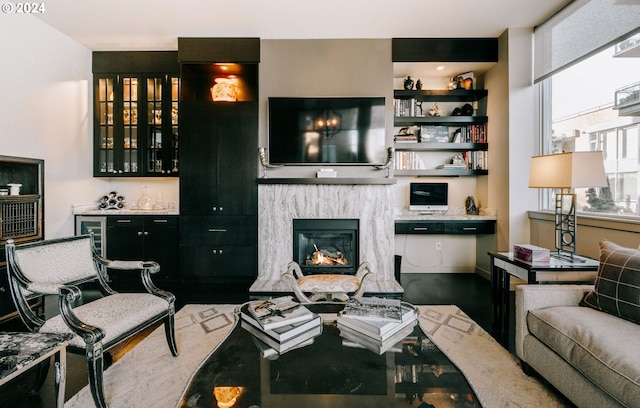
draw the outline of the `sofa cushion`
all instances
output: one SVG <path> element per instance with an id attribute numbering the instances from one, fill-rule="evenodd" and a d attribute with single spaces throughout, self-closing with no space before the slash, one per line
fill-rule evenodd
<path id="1" fill-rule="evenodd" d="M 636 322 L 640 324 L 640 250 L 623 247 L 608 241 L 600 241 L 600 264 L 593 291 L 587 293 L 581 304 L 602 311 Z"/>
<path id="2" fill-rule="evenodd" d="M 640 353 L 638 353 L 638 340 L 640 336 L 640 325 L 590 308 L 574 306 L 558 306 L 529 311 L 527 318 L 527 324 L 530 332 L 600 388 L 626 406 L 636 406 L 640 398 Z"/>

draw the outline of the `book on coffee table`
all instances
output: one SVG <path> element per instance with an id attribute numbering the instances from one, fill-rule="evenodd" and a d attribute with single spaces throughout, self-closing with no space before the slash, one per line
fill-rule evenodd
<path id="1" fill-rule="evenodd" d="M 314 316 L 307 308 L 296 301 L 290 295 L 271 299 L 251 301 L 246 305 L 246 313 L 256 321 L 262 329 L 269 330 L 312 319 Z"/>
<path id="2" fill-rule="evenodd" d="M 384 341 L 405 327 L 410 325 L 413 327 L 417 318 L 417 314 L 414 309 L 406 305 L 402 305 L 402 320 L 397 322 L 393 321 L 360 319 L 356 317 L 348 317 L 343 315 L 339 315 L 337 321 L 338 328 L 345 327 L 379 341 Z"/>
<path id="3" fill-rule="evenodd" d="M 321 323 L 310 329 L 298 335 L 283 342 L 281 342 L 271 337 L 261 330 L 243 320 L 241 323 L 241 327 L 276 351 L 281 354 L 294 348 L 299 347 L 301 344 L 322 334 L 323 327 Z"/>
<path id="4" fill-rule="evenodd" d="M 348 300 L 343 310 L 340 312 L 339 317 L 350 317 L 365 320 L 400 322 L 403 320 L 401 305 L 401 301 L 397 299 L 389 299 L 373 297 L 353 297 Z"/>
<path id="5" fill-rule="evenodd" d="M 273 359 L 280 355 L 290 351 L 308 346 L 314 343 L 315 338 L 311 338 L 298 344 L 295 346 L 281 353 L 261 340 L 255 336 L 251 336 L 254 343 L 260 352 L 261 357 L 268 359 Z"/>
<path id="6" fill-rule="evenodd" d="M 407 336 L 413 332 L 416 323 L 415 321 L 406 326 L 405 326 L 383 341 L 377 340 L 347 327 L 340 327 L 340 335 L 343 339 L 343 345 L 348 346 L 353 342 L 380 355 L 390 350 L 401 350 L 401 345 L 399 345 L 403 340 Z"/>
<path id="7" fill-rule="evenodd" d="M 310 319 L 305 321 L 292 323 L 285 326 L 280 326 L 273 329 L 264 329 L 259 322 L 254 319 L 243 306 L 240 311 L 240 315 L 243 322 L 246 322 L 275 340 L 280 342 L 284 342 L 317 326 L 322 324 L 320 316 L 314 313 L 310 313 Z"/>

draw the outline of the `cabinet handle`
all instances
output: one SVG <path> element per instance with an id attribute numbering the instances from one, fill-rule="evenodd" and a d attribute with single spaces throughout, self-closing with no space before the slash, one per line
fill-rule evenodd
<path id="1" fill-rule="evenodd" d="M 426 227 L 414 227 L 413 230 L 416 231 L 426 231 L 429 229 Z"/>
<path id="2" fill-rule="evenodd" d="M 463 227 L 463 230 L 466 231 L 475 231 L 478 229 L 475 227 Z"/>
<path id="3" fill-rule="evenodd" d="M 130 223 L 133 221 L 130 219 L 119 219 L 115 221 L 118 223 Z"/>
<path id="4" fill-rule="evenodd" d="M 225 209 L 222 207 L 218 207 L 214 206 L 212 209 L 213 212 L 217 212 L 218 211 L 222 212 Z"/>
<path id="5" fill-rule="evenodd" d="M 212 232 L 228 232 L 226 231 L 228 230 L 224 229 L 211 228 L 207 231 Z"/>
<path id="6" fill-rule="evenodd" d="M 146 230 L 144 233 L 145 236 L 148 236 L 149 234 L 148 230 L 147 232 Z"/>
<path id="7" fill-rule="evenodd" d="M 214 254 L 223 254 L 223 250 L 221 249 L 213 249 L 212 252 Z"/>
<path id="8" fill-rule="evenodd" d="M 142 236 L 143 234 L 143 232 L 142 231 L 138 231 L 137 234 L 138 236 Z"/>
<path id="9" fill-rule="evenodd" d="M 168 223 L 168 220 L 166 219 L 154 219 L 153 222 L 156 223 Z"/>

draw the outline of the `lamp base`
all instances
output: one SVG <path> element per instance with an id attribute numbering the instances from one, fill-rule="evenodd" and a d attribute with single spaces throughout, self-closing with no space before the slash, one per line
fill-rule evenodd
<path id="1" fill-rule="evenodd" d="M 562 252 L 558 251 L 560 252 L 554 252 L 550 254 L 551 257 L 565 261 L 575 263 L 584 263 L 587 261 L 586 260 L 580 257 L 576 256 L 572 253 L 566 252 Z"/>

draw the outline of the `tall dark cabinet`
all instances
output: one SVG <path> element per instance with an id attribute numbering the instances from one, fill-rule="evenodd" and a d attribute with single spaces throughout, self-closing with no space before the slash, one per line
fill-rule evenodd
<path id="1" fill-rule="evenodd" d="M 181 66 L 182 96 L 180 104 L 180 210 L 179 245 L 180 275 L 187 288 L 198 283 L 222 283 L 247 282 L 257 277 L 257 202 L 258 90 L 259 39 L 226 39 L 180 38 L 178 56 Z"/>

